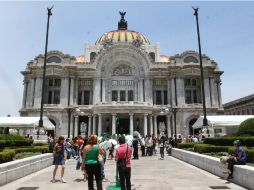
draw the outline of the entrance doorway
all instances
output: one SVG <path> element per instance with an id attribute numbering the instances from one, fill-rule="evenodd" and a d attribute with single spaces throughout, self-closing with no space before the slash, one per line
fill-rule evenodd
<path id="1" fill-rule="evenodd" d="M 193 127 L 193 125 L 197 120 L 197 118 L 192 119 L 189 123 L 189 133 L 190 135 L 194 135 L 198 133 L 199 133 L 199 129 L 193 129 L 192 125 Z"/>
<path id="2" fill-rule="evenodd" d="M 117 126 L 117 133 L 120 134 L 128 134 L 130 133 L 129 126 L 130 121 L 129 118 L 119 118 L 119 126 Z"/>
<path id="3" fill-rule="evenodd" d="M 54 139 L 55 135 L 55 130 L 47 130 L 47 134 L 48 136 L 52 136 Z M 52 124 L 56 127 L 56 123 L 53 119 L 49 119 Z"/>

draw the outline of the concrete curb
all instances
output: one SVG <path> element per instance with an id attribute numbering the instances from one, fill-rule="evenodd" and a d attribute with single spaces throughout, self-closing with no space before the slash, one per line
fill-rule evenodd
<path id="1" fill-rule="evenodd" d="M 4 185 L 11 182 L 28 175 L 32 173 L 36 172 L 47 167 L 51 166 L 53 162 L 53 155 L 50 153 L 46 153 L 48 154 L 44 154 L 31 157 L 19 160 L 13 161 L 6 163 L 0 164 L 0 186 Z"/>
<path id="2" fill-rule="evenodd" d="M 219 158 L 215 158 L 210 156 L 204 155 L 197 153 L 192 152 L 183 150 L 181 149 L 173 148 L 172 151 L 172 156 L 183 161 L 209 172 L 223 178 L 227 177 L 228 176 L 222 173 L 226 169 L 225 165 L 221 164 L 219 160 Z M 232 181 L 232 182 L 248 189 L 250 189 L 254 190 L 254 167 L 243 165 L 245 166 L 241 166 L 237 165 L 239 166 L 234 166 L 234 177 Z"/>

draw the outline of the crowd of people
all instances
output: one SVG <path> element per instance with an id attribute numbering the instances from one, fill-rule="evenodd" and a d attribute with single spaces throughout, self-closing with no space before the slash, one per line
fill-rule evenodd
<path id="1" fill-rule="evenodd" d="M 83 138 L 79 136 L 73 139 L 65 138 L 61 136 L 57 138 L 48 137 L 49 151 L 53 153 L 53 165 L 55 165 L 53 172 L 53 177 L 51 181 L 53 183 L 57 182 L 55 177 L 59 166 L 61 166 L 61 178 L 59 182 L 66 183 L 64 176 L 66 159 L 74 158 L 77 162 L 76 169 L 81 171 L 84 177 L 84 182 L 88 181 L 88 189 L 93 190 L 94 188 L 93 182 L 96 181 L 97 190 L 102 190 L 102 182 L 107 181 L 104 170 L 107 158 L 112 159 L 116 161 L 122 190 L 131 190 L 131 159 L 135 160 L 139 159 L 139 155 L 143 157 L 148 156 L 156 156 L 158 150 L 160 155 L 160 160 L 164 160 L 165 152 L 170 156 L 172 147 L 176 146 L 175 138 L 169 138 L 166 136 L 162 136 L 158 139 L 152 135 L 148 135 L 143 138 L 138 136 L 134 136 L 131 144 L 125 143 L 125 136 L 120 136 L 118 140 L 118 147 L 116 144 L 107 142 L 108 143 L 99 142 L 97 135 L 91 135 L 88 137 Z M 228 168 L 225 173 L 229 174 L 229 178 L 232 178 L 233 170 L 233 166 L 241 164 L 242 165 L 246 163 L 246 154 L 240 145 L 240 141 L 235 141 L 236 150 L 235 155 L 232 155 L 225 160 L 228 164 Z M 177 143 L 186 142 L 196 142 L 200 140 L 197 136 L 189 136 L 186 138 L 182 138 L 180 134 L 177 139 Z"/>

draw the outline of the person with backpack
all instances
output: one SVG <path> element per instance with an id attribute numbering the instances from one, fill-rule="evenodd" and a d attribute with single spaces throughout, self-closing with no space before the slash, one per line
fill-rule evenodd
<path id="1" fill-rule="evenodd" d="M 121 190 L 131 190 L 131 159 L 132 151 L 131 147 L 127 144 L 125 142 L 125 138 L 124 136 L 120 136 L 119 138 L 119 142 L 120 146 L 116 149 L 116 152 L 115 159 L 117 163 L 117 166 L 119 174 L 121 187 Z"/>

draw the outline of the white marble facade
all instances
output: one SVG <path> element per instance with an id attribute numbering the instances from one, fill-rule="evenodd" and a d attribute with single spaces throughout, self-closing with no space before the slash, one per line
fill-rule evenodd
<path id="1" fill-rule="evenodd" d="M 88 135 L 94 133 L 100 135 L 106 133 L 112 134 L 118 133 L 132 133 L 137 130 L 144 135 L 152 134 L 159 135 L 159 125 L 162 121 L 166 127 L 165 133 L 172 136 L 174 120 L 170 112 L 160 112 L 166 108 L 177 107 L 177 133 L 185 135 L 191 133 L 190 126 L 203 112 L 202 107 L 200 81 L 200 74 L 198 53 L 194 51 L 188 51 L 172 56 L 161 55 L 159 43 L 152 45 L 144 35 L 128 29 L 126 27 L 106 33 L 99 37 L 95 44 L 86 44 L 84 55 L 76 57 L 57 51 L 48 51 L 48 60 L 46 72 L 46 90 L 44 94 L 44 113 L 56 126 L 56 135 L 68 135 L 68 108 L 79 108 L 79 112 L 72 111 L 71 116 L 70 135 L 75 136 L 82 133 L 80 125 L 86 125 Z M 24 87 L 23 104 L 20 112 L 22 116 L 39 116 L 42 82 L 43 55 L 39 55 L 32 60 L 28 62 L 26 69 L 22 73 L 24 77 Z M 203 56 L 205 91 L 207 111 L 209 115 L 221 113 L 223 109 L 221 102 L 220 77 L 223 72 L 219 70 L 217 63 L 204 54 Z"/>

